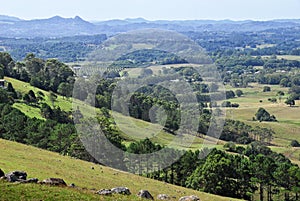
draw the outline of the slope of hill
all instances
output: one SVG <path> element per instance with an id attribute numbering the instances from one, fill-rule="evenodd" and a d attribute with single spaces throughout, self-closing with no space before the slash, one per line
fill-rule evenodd
<path id="1" fill-rule="evenodd" d="M 16 17 L 9 16 L 5 15 L 0 15 L 0 24 L 3 23 L 10 23 L 19 21 L 23 21 L 22 20 Z"/>
<path id="2" fill-rule="evenodd" d="M 60 155 L 52 152 L 46 151 L 25 145 L 0 139 L 1 154 L 0 157 L 0 168 L 5 172 L 16 170 L 21 170 L 26 171 L 29 177 L 36 177 L 41 180 L 46 178 L 53 177 L 63 178 L 67 184 L 74 183 L 79 189 L 56 188 L 29 184 L 23 185 L 9 184 L 4 182 L 0 182 L 0 200 L 7 200 L 10 198 L 16 198 L 22 200 L 50 200 L 54 198 L 62 200 L 70 199 L 85 200 L 138 200 L 135 194 L 142 189 L 146 189 L 150 191 L 155 198 L 160 193 L 165 193 L 176 197 L 175 201 L 181 196 L 194 194 L 200 197 L 204 201 L 208 201 L 237 200 L 235 199 L 222 197 L 196 191 L 172 185 L 120 171 L 91 163 Z M 129 196 L 101 197 L 93 194 L 94 191 L 89 189 L 99 190 L 105 188 L 112 188 L 118 186 L 125 186 L 129 188 L 133 195 Z M 86 187 L 86 190 L 79 190 Z"/>
<path id="3" fill-rule="evenodd" d="M 175 148 L 184 149 L 191 149 L 195 150 L 203 147 L 203 138 L 195 138 L 189 135 L 185 135 L 184 134 L 185 138 L 183 138 L 192 144 L 188 147 L 184 147 L 180 144 L 175 143 L 170 146 L 170 141 L 171 143 L 175 136 L 162 130 L 161 126 L 130 117 L 116 113 L 114 114 L 118 119 L 119 127 L 123 127 L 121 128 L 131 135 L 129 136 L 121 132 L 128 143 L 135 140 L 139 140 L 143 139 L 147 137 L 151 139 L 154 143 L 156 143 Z M 68 112 L 71 111 L 74 106 L 71 104 L 79 105 L 77 106 L 84 105 L 82 112 L 84 116 L 88 116 L 93 113 L 94 108 L 86 105 L 82 102 L 78 100 L 71 98 L 67 99 L 57 94 L 57 98 L 54 104 L 55 107 L 59 107 L 63 110 Z M 52 104 L 49 98 L 49 92 L 40 89 L 32 86 L 28 83 L 22 81 L 7 77 L 5 77 L 5 80 L 11 83 L 16 90 L 20 92 L 24 95 L 26 92 L 27 94 L 30 89 L 36 93 L 40 91 L 45 94 L 45 98 L 44 102 L 52 106 Z M 12 106 L 18 109 L 29 117 L 32 118 L 44 119 L 41 115 L 39 108 L 31 106 L 27 104 L 18 102 Z M 224 142 L 220 140 L 217 146 L 222 149 Z M 129 122 L 134 122 L 134 128 Z M 147 133 L 143 132 L 147 128 Z M 97 113 L 101 110 L 96 109 Z M 208 143 L 207 145 L 209 148 L 210 146 Z M 207 140 L 210 140 L 208 137 Z M 211 139 L 213 141 L 215 139 Z"/>

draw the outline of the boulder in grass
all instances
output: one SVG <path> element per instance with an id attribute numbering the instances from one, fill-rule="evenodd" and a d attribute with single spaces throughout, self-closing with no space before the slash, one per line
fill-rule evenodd
<path id="1" fill-rule="evenodd" d="M 148 190 L 141 190 L 138 192 L 138 196 L 141 198 L 154 200 L 153 196 L 152 196 Z"/>
<path id="2" fill-rule="evenodd" d="M 131 194 L 130 190 L 126 187 L 115 187 L 117 188 L 112 188 L 111 191 L 112 193 L 119 194 L 127 195 L 131 195 Z"/>
<path id="3" fill-rule="evenodd" d="M 36 178 L 32 178 L 25 180 L 19 182 L 24 183 L 38 183 L 38 179 Z"/>
<path id="4" fill-rule="evenodd" d="M 69 187 L 74 188 L 77 186 L 73 183 L 72 182 L 69 186 Z"/>
<path id="5" fill-rule="evenodd" d="M 158 200 L 170 200 L 171 199 L 170 196 L 169 196 L 165 194 L 159 194 L 157 197 Z"/>
<path id="6" fill-rule="evenodd" d="M 44 180 L 40 182 L 37 183 L 43 184 L 55 186 L 67 186 L 67 185 L 63 179 L 57 178 L 49 178 Z"/>
<path id="7" fill-rule="evenodd" d="M 102 195 L 107 195 L 105 196 L 112 195 L 112 191 L 108 189 L 102 189 L 96 192 L 96 194 Z"/>
<path id="8" fill-rule="evenodd" d="M 10 182 L 20 182 L 25 181 L 27 177 L 27 173 L 23 171 L 15 171 L 11 172 L 5 175 L 6 180 Z"/>
<path id="9" fill-rule="evenodd" d="M 201 199 L 196 196 L 193 195 L 189 196 L 185 196 L 180 198 L 179 201 L 201 201 L 199 200 Z"/>
<path id="10" fill-rule="evenodd" d="M 0 177 L 4 177 L 5 175 L 5 174 L 0 168 Z"/>

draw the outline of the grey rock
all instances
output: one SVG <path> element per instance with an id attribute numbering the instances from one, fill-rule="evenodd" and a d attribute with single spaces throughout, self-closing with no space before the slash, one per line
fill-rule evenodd
<path id="1" fill-rule="evenodd" d="M 153 196 L 152 196 L 148 190 L 141 190 L 138 192 L 138 196 L 141 198 L 154 200 Z"/>
<path id="2" fill-rule="evenodd" d="M 201 201 L 199 200 L 201 199 L 196 196 L 193 195 L 189 196 L 185 196 L 180 198 L 179 201 Z"/>
<path id="3" fill-rule="evenodd" d="M 170 200 L 170 197 L 168 195 L 164 194 L 159 194 L 157 197 L 158 200 Z"/>
<path id="4" fill-rule="evenodd" d="M 12 182 L 17 182 L 26 180 L 27 176 L 27 173 L 23 171 L 15 171 L 11 172 L 5 175 L 7 181 Z"/>
<path id="5" fill-rule="evenodd" d="M 57 186 L 67 186 L 67 185 L 63 179 L 57 178 L 50 178 L 46 179 L 38 183 L 43 184 Z"/>
<path id="6" fill-rule="evenodd" d="M 68 186 L 74 188 L 77 186 L 73 183 L 72 183 Z"/>
<path id="7" fill-rule="evenodd" d="M 111 189 L 112 193 L 120 194 L 127 195 L 131 195 L 131 194 L 130 190 L 126 187 L 115 187 L 117 188 L 113 188 Z"/>
<path id="8" fill-rule="evenodd" d="M 0 177 L 6 176 L 5 175 L 5 174 L 0 168 Z"/>
<path id="9" fill-rule="evenodd" d="M 38 183 L 38 179 L 36 178 L 30 178 L 30 179 L 22 181 L 20 182 L 23 183 Z"/>
<path id="10" fill-rule="evenodd" d="M 108 189 L 102 189 L 98 191 L 97 190 L 96 194 L 103 195 L 112 195 L 112 191 Z"/>

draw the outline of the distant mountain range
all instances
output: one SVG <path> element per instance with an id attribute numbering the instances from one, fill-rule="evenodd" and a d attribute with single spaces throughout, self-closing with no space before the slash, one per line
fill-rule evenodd
<path id="1" fill-rule="evenodd" d="M 152 28 L 174 30 L 179 32 L 196 31 L 213 31 L 236 32 L 259 31 L 282 28 L 296 27 L 300 27 L 300 19 L 283 19 L 268 21 L 253 21 L 249 20 L 243 21 L 221 20 L 222 21 L 208 20 L 188 20 L 178 21 L 180 20 L 172 21 L 164 20 L 150 21 L 142 18 L 119 20 L 113 20 L 94 22 L 89 22 L 84 20 L 78 16 L 74 18 L 64 18 L 57 16 L 47 19 L 23 20 L 15 17 L 0 15 L 0 37 L 26 38 L 43 37 L 59 37 L 81 35 L 85 35 L 106 34 L 111 35 L 122 32 L 139 29 Z"/>

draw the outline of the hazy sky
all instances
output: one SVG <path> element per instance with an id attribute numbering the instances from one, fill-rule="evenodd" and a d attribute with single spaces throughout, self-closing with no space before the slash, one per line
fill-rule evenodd
<path id="1" fill-rule="evenodd" d="M 109 0 L 105 1 L 101 0 L 0 0 L 0 14 L 16 16 L 25 19 L 46 18 L 58 15 L 65 17 L 73 17 L 77 15 L 87 20 L 96 20 L 119 19 L 143 17 L 150 20 L 161 19 L 167 19 L 171 20 L 178 19 L 234 19 L 232 20 L 248 19 L 265 20 L 283 18 L 300 18 L 300 0 Z"/>

